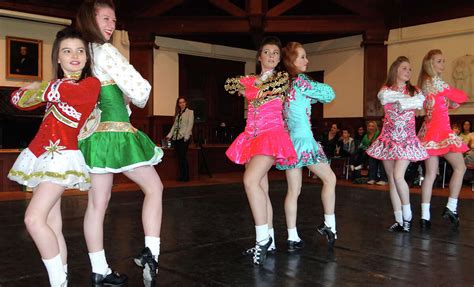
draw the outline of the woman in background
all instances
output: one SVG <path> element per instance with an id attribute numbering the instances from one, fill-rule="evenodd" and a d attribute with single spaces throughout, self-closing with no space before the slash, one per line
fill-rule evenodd
<path id="1" fill-rule="evenodd" d="M 183 97 L 179 97 L 177 100 L 176 107 L 175 120 L 172 127 L 170 131 L 166 137 L 169 141 L 171 138 L 178 159 L 179 175 L 178 181 L 182 181 L 186 182 L 189 181 L 189 167 L 187 159 L 187 153 L 189 145 L 193 127 L 194 121 L 194 112 L 187 107 L 187 100 Z"/>

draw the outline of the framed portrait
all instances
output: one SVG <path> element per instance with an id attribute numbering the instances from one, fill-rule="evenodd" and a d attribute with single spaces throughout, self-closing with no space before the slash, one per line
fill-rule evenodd
<path id="1" fill-rule="evenodd" d="M 11 79 L 34 80 L 42 80 L 42 40 L 19 38 L 6 36 L 6 77 Z"/>

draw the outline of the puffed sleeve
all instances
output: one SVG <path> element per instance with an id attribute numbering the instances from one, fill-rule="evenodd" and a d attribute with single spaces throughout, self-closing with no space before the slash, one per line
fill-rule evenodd
<path id="1" fill-rule="evenodd" d="M 295 80 L 294 78 L 292 85 L 296 92 L 301 94 L 307 97 L 312 99 L 312 103 L 318 102 L 325 103 L 329 103 L 335 98 L 335 94 L 333 89 L 329 85 L 325 84 L 312 80 L 304 74 L 300 74 Z"/>
<path id="2" fill-rule="evenodd" d="M 414 96 L 410 97 L 407 97 L 398 101 L 400 109 L 403 110 L 423 109 L 423 104 L 425 99 L 424 95 L 420 92 L 417 92 Z"/>
<path id="3" fill-rule="evenodd" d="M 102 70 L 106 71 L 126 96 L 130 98 L 132 103 L 136 106 L 142 108 L 146 105 L 151 90 L 151 86 L 148 81 L 144 79 L 128 61 L 114 46 L 109 43 L 101 45 L 102 50 L 97 59 L 94 65 L 98 65 Z"/>
<path id="4" fill-rule="evenodd" d="M 48 81 L 43 81 L 38 89 L 27 89 L 21 88 L 15 91 L 11 95 L 11 103 L 17 108 L 21 110 L 32 110 L 44 105 L 45 103 L 44 95 L 48 88 L 50 84 Z"/>
<path id="5" fill-rule="evenodd" d="M 406 98 L 406 95 L 400 92 L 392 90 L 387 87 L 383 87 L 379 92 L 377 96 L 383 106 L 384 105 L 391 103 L 395 103 L 402 99 Z"/>

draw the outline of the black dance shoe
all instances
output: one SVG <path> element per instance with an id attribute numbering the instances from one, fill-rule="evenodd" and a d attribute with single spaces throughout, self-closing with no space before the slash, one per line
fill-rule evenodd
<path id="1" fill-rule="evenodd" d="M 118 272 L 112 270 L 112 273 L 108 274 L 109 275 L 104 275 L 96 273 L 92 273 L 91 280 L 92 286 L 96 287 L 103 286 L 123 286 L 127 283 L 128 279 L 127 275 L 123 274 L 119 274 Z"/>
<path id="2" fill-rule="evenodd" d="M 410 233 L 411 231 L 412 222 L 411 220 L 409 221 L 405 221 L 404 219 L 403 224 L 403 230 L 402 232 L 406 233 Z"/>
<path id="3" fill-rule="evenodd" d="M 424 219 L 420 219 L 420 226 L 421 230 L 427 230 L 431 229 L 431 221 L 429 220 Z"/>
<path id="4" fill-rule="evenodd" d="M 255 247 L 251 247 L 253 248 L 249 248 L 243 251 L 242 250 L 242 255 L 247 256 L 253 256 L 254 251 Z M 276 248 L 274 247 L 269 247 L 267 250 L 267 256 L 270 255 L 272 255 L 276 253 Z"/>
<path id="5" fill-rule="evenodd" d="M 445 207 L 442 214 L 442 217 L 446 219 L 449 219 L 452 224 L 454 228 L 458 228 L 460 224 L 459 215 L 450 210 L 449 208 Z"/>
<path id="6" fill-rule="evenodd" d="M 144 280 L 148 281 L 152 281 L 156 278 L 158 271 L 158 263 L 153 256 L 150 249 L 147 247 L 145 247 L 140 254 L 136 257 L 134 259 L 135 264 L 140 267 L 143 268 L 143 276 Z"/>
<path id="7" fill-rule="evenodd" d="M 273 241 L 271 237 L 269 237 L 268 243 L 261 245 L 257 242 L 253 250 L 253 263 L 256 265 L 261 265 L 265 261 L 268 249 L 272 242 Z"/>
<path id="8" fill-rule="evenodd" d="M 393 232 L 403 232 L 404 230 L 402 225 L 401 225 L 397 222 L 395 222 L 395 223 L 388 227 L 388 231 Z"/>
<path id="9" fill-rule="evenodd" d="M 288 252 L 293 252 L 298 251 L 304 248 L 305 244 L 303 240 L 300 239 L 300 241 L 297 241 L 287 240 L 287 248 Z"/>
<path id="10" fill-rule="evenodd" d="M 332 233 L 331 227 L 326 226 L 324 222 L 317 228 L 317 230 L 321 235 L 326 236 L 326 238 L 328 242 L 328 247 L 332 248 L 334 245 L 337 238 L 337 234 L 333 232 Z"/>

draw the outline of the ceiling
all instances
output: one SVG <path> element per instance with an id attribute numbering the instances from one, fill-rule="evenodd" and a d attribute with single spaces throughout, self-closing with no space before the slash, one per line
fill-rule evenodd
<path id="1" fill-rule="evenodd" d="M 474 0 L 293 0 L 162 0 L 158 1 L 136 0 L 115 0 L 117 16 L 119 20 L 117 29 L 125 29 L 132 33 L 139 32 L 169 37 L 250 49 L 255 49 L 256 44 L 266 35 L 275 35 L 281 38 L 282 42 L 293 41 L 308 43 L 360 34 L 370 30 L 377 35 L 387 35 L 388 29 L 408 26 L 474 15 Z M 0 9 L 5 9 L 72 19 L 83 0 L 21 0 L 17 1 L 0 1 Z"/>

